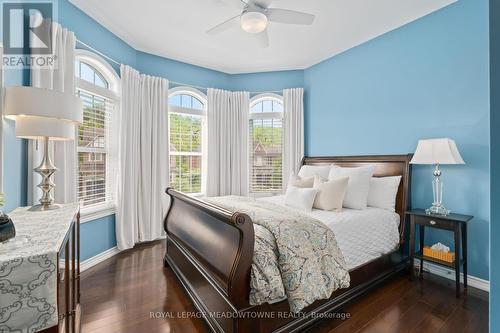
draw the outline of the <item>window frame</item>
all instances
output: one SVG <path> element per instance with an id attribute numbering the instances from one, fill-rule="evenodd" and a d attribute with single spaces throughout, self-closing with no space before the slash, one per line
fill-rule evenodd
<path id="1" fill-rule="evenodd" d="M 108 88 L 101 87 L 78 77 L 75 71 L 75 93 L 81 90 L 86 93 L 102 97 L 113 102 L 111 108 L 113 114 L 108 121 L 111 123 L 107 126 L 105 155 L 106 153 L 106 188 L 114 188 L 115 181 L 112 176 L 115 172 L 117 164 L 117 149 L 115 141 L 110 134 L 116 130 L 116 122 L 114 119 L 119 111 L 120 99 L 120 79 L 117 73 L 109 63 L 97 54 L 86 50 L 78 49 L 75 52 L 75 61 L 83 62 L 89 65 L 98 72 L 100 76 L 105 79 L 108 84 Z M 84 223 L 115 214 L 115 197 L 107 197 L 105 202 L 81 208 L 81 223 Z M 76 138 L 75 142 L 77 155 L 76 174 L 76 190 L 78 193 L 78 170 L 79 166 L 78 153 L 83 152 L 90 149 L 78 146 L 78 126 L 76 129 Z"/>
<path id="2" fill-rule="evenodd" d="M 277 195 L 282 193 L 283 189 L 283 178 L 282 181 L 282 186 L 281 190 L 274 192 L 252 192 L 252 159 L 250 158 L 252 155 L 251 150 L 252 148 L 250 138 L 251 138 L 250 127 L 250 121 L 255 120 L 278 119 L 282 120 L 282 128 L 284 128 L 284 110 L 279 112 L 251 112 L 252 107 L 261 102 L 268 100 L 279 102 L 283 106 L 284 101 L 283 96 L 279 95 L 275 93 L 262 93 L 254 96 L 250 99 L 249 108 L 249 127 L 248 132 L 249 138 L 248 149 L 249 171 L 247 176 L 248 182 L 248 192 L 250 196 L 257 197 L 265 197 Z M 281 149 L 282 162 L 283 164 L 283 141 L 282 139 Z"/>
<path id="3" fill-rule="evenodd" d="M 170 114 L 173 113 L 184 115 L 201 116 L 202 124 L 201 149 L 201 153 L 192 153 L 188 156 L 201 156 L 201 192 L 195 193 L 186 193 L 187 195 L 194 196 L 203 196 L 206 192 L 207 162 L 208 139 L 207 114 L 207 110 L 208 104 L 207 95 L 195 88 L 187 86 L 180 86 L 169 89 L 168 101 L 169 133 L 168 137 L 169 141 L 168 145 L 169 151 L 169 165 L 170 167 L 170 156 L 185 156 L 187 155 L 181 152 L 176 153 L 170 151 Z M 198 109 L 175 106 L 176 105 L 170 105 L 169 99 L 177 95 L 189 95 L 197 99 L 202 103 L 203 109 Z M 171 171 L 169 167 L 169 180 L 171 176 Z"/>

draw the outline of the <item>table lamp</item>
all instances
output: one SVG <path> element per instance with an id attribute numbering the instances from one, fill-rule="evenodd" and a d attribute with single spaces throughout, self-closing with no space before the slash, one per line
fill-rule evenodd
<path id="1" fill-rule="evenodd" d="M 34 206 L 29 210 L 36 211 L 43 211 L 56 209 L 61 206 L 55 204 L 52 192 L 55 186 L 52 176 L 58 169 L 54 166 L 49 153 L 49 140 L 74 140 L 76 131 L 75 125 L 83 121 L 83 108 L 81 100 L 73 94 L 60 92 L 52 90 L 29 87 L 7 87 L 5 93 L 5 106 L 4 113 L 7 118 L 15 120 L 16 130 L 16 137 L 37 140 L 42 139 L 44 144 L 43 157 L 40 165 L 34 170 L 41 175 L 42 181 L 38 186 L 42 191 L 42 196 L 39 205 Z"/>
<path id="2" fill-rule="evenodd" d="M 454 140 L 447 138 L 438 138 L 436 139 L 429 139 L 419 140 L 416 151 L 410 163 L 413 164 L 418 164 L 435 165 L 433 185 L 433 203 L 431 207 L 425 210 L 427 214 L 447 215 L 451 212 L 446 209 L 442 203 L 443 189 L 443 184 L 440 178 L 441 174 L 440 165 L 465 164 L 465 163 L 460 154 Z"/>

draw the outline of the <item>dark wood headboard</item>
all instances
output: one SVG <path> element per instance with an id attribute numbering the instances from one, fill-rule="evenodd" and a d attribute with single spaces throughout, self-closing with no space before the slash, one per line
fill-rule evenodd
<path id="1" fill-rule="evenodd" d="M 388 155 L 366 156 L 325 157 L 305 157 L 302 161 L 302 165 L 321 165 L 332 164 L 344 167 L 356 167 L 366 165 L 375 165 L 374 177 L 402 176 L 401 182 L 398 190 L 396 202 L 396 211 L 400 216 L 400 230 L 401 240 L 403 240 L 405 225 L 405 211 L 409 209 L 411 188 L 411 167 L 410 162 L 412 154 L 406 155 Z"/>

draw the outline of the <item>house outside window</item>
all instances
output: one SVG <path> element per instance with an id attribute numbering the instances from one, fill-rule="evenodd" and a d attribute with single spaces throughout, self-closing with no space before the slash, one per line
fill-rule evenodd
<path id="1" fill-rule="evenodd" d="M 117 155 L 115 145 L 112 139 L 112 134 L 116 130 L 114 118 L 117 114 L 119 107 L 119 77 L 109 64 L 98 56 L 85 50 L 77 50 L 75 65 L 76 87 L 76 95 L 82 100 L 83 108 L 83 123 L 77 127 L 77 196 L 82 206 L 82 215 L 93 214 L 100 211 L 114 213 L 114 180 L 113 176 L 115 172 Z"/>
<path id="2" fill-rule="evenodd" d="M 170 186 L 175 189 L 182 192 L 195 195 L 205 193 L 206 171 L 206 132 L 206 96 L 196 89 L 189 87 L 178 87 L 169 90 L 169 145 L 170 167 Z"/>
<path id="3" fill-rule="evenodd" d="M 261 94 L 251 98 L 249 120 L 249 159 L 250 163 L 249 186 L 249 192 L 254 195 L 268 195 L 277 194 L 282 192 L 282 171 L 283 149 L 283 102 L 282 97 L 276 94 Z"/>

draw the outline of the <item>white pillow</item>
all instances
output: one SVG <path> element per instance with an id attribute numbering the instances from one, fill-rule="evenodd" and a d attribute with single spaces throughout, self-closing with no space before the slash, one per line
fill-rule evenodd
<path id="1" fill-rule="evenodd" d="M 313 207 L 318 209 L 332 211 L 341 211 L 348 183 L 348 177 L 344 177 L 336 179 L 330 180 L 316 176 L 315 175 L 314 182 L 314 188 L 318 190 L 313 205 Z"/>
<path id="2" fill-rule="evenodd" d="M 292 174 L 289 179 L 288 186 L 292 186 L 302 188 L 312 188 L 314 183 L 314 176 L 312 177 L 305 178 Z"/>
<path id="3" fill-rule="evenodd" d="M 298 175 L 299 177 L 304 178 L 315 177 L 313 176 L 317 175 L 323 178 L 328 178 L 329 173 L 332 166 L 330 165 L 320 165 L 316 166 L 312 165 L 303 165 L 300 169 Z"/>
<path id="4" fill-rule="evenodd" d="M 307 211 L 311 211 L 317 191 L 317 189 L 311 188 L 301 188 L 290 186 L 287 189 L 285 196 L 285 205 L 298 209 Z"/>
<path id="5" fill-rule="evenodd" d="M 367 202 L 370 184 L 370 180 L 372 177 L 375 167 L 371 165 L 359 167 L 346 168 L 333 165 L 331 168 L 329 175 L 329 180 L 348 176 L 349 180 L 343 204 L 343 207 L 355 209 L 365 209 L 367 206 Z"/>
<path id="6" fill-rule="evenodd" d="M 393 176 L 391 177 L 379 177 L 381 178 L 373 177 L 370 180 L 370 186 L 367 204 L 368 206 L 380 208 L 395 212 L 396 199 L 397 193 L 401 179 L 401 176 Z"/>

